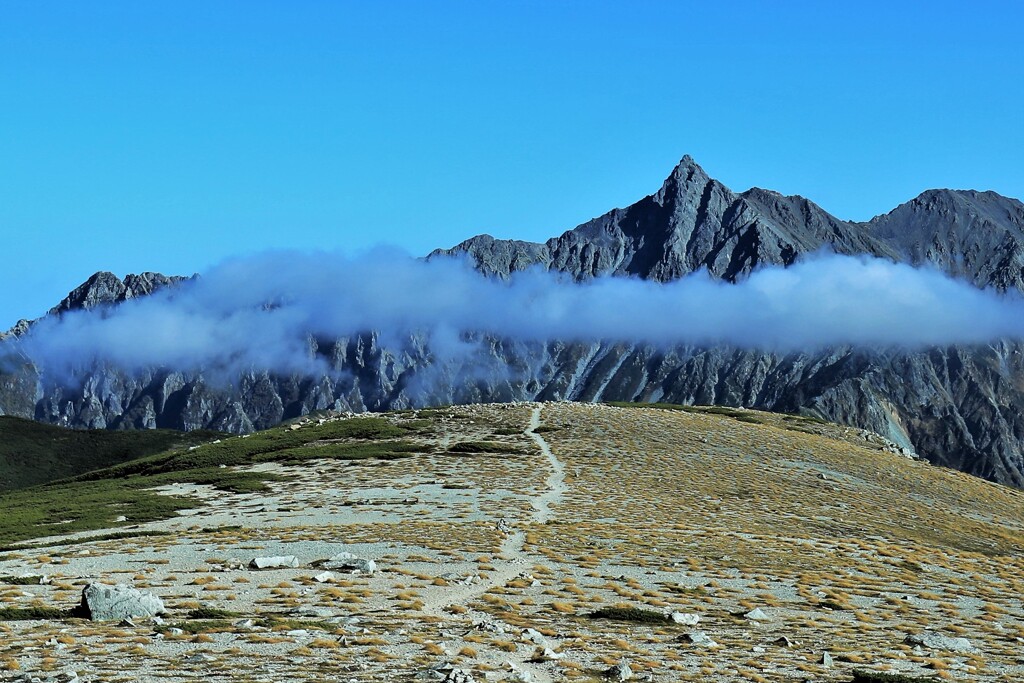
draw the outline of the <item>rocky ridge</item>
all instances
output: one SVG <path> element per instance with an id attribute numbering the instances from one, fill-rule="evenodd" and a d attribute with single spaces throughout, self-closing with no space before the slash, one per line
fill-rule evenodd
<path id="1" fill-rule="evenodd" d="M 640 345 L 599 343 L 525 343 L 507 339 L 479 339 L 472 367 L 439 365 L 431 359 L 429 340 L 413 337 L 398 345 L 384 345 L 377 334 L 370 332 L 334 341 L 309 340 L 311 352 L 327 360 L 334 374 L 314 378 L 247 373 L 228 389 L 211 386 L 201 374 L 160 368 L 134 377 L 101 367 L 82 373 L 80 386 L 73 389 L 47 382 L 29 363 L 8 359 L 8 371 L 0 373 L 0 411 L 73 427 L 215 429 L 244 433 L 319 409 L 382 410 L 432 404 L 526 400 L 630 400 L 757 407 L 766 410 L 806 413 L 874 432 L 935 462 L 1016 486 L 1024 486 L 1024 345 L 1016 341 L 921 350 L 832 348 L 822 352 L 781 354 L 730 348 L 681 346 L 666 350 Z M 756 189 L 737 194 L 707 175 L 691 158 L 685 156 L 658 192 L 627 208 L 614 210 L 541 244 L 479 236 L 430 256 L 466 255 L 486 274 L 502 278 L 531 266 L 564 272 L 579 280 L 605 275 L 628 275 L 665 282 L 702 268 L 715 277 L 736 282 L 761 265 L 784 265 L 822 248 L 845 254 L 866 254 L 921 265 L 927 263 L 982 287 L 1024 290 L 1024 204 L 989 192 L 933 190 L 867 223 L 843 222 L 805 198 Z M 121 279 L 100 272 L 69 295 L 52 313 L 117 303 L 178 281 L 151 273 Z"/>

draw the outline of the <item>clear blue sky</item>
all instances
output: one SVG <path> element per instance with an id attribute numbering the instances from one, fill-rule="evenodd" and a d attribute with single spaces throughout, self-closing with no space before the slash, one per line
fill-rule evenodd
<path id="1" fill-rule="evenodd" d="M 277 247 L 362 249 L 386 241 L 418 255 L 482 232 L 539 241 L 654 191 L 682 155 L 689 153 L 712 175 L 738 191 L 754 185 L 807 196 L 842 218 L 868 219 L 931 187 L 988 189 L 1024 197 L 1024 50 L 1020 36 L 1024 3 L 1016 0 L 964 2 L 479 2 L 33 2 L 0 3 L 0 226 L 5 252 L 0 277 L 0 328 L 40 314 L 94 271 L 193 273 L 227 256 Z"/>

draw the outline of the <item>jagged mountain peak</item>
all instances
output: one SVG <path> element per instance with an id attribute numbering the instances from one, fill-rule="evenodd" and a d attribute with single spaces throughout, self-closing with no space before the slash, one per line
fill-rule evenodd
<path id="1" fill-rule="evenodd" d="M 405 388 L 431 366 L 429 349 L 417 338 L 405 346 L 384 348 L 370 331 L 317 347 L 336 373 L 313 381 L 258 373 L 244 376 L 230 391 L 206 385 L 201 374 L 169 370 L 132 376 L 109 369 L 84 370 L 79 390 L 55 385 L 27 364 L 16 375 L 0 375 L 0 412 L 82 427 L 208 427 L 244 431 L 324 408 L 361 410 L 409 407 L 413 401 L 453 403 L 520 399 L 634 400 L 755 406 L 789 412 L 802 411 L 875 431 L 940 463 L 1024 487 L 1024 392 L 1020 382 L 1024 353 L 1018 341 L 1001 341 L 985 347 L 953 347 L 916 352 L 829 350 L 781 356 L 732 348 L 676 347 L 667 352 L 658 348 L 556 340 L 548 345 L 503 340 L 489 349 L 487 361 L 502 369 L 491 378 L 449 381 L 415 396 Z M 853 223 L 836 218 L 807 198 L 756 188 L 738 194 L 712 178 L 688 155 L 675 167 L 658 192 L 596 218 L 541 243 L 478 236 L 431 255 L 456 254 L 471 258 L 481 272 L 501 278 L 533 266 L 560 271 L 580 281 L 603 275 L 628 275 L 665 282 L 703 268 L 713 277 L 735 282 L 762 265 L 788 265 L 802 255 L 824 248 L 843 254 L 866 254 L 915 264 L 927 263 L 986 287 L 1021 288 L 1024 274 L 1024 204 L 995 193 L 965 190 L 932 190 L 867 223 Z M 103 271 L 72 292 L 56 311 L 116 303 L 154 290 L 177 279 L 146 273 L 121 279 Z"/>
<path id="2" fill-rule="evenodd" d="M 136 274 L 127 274 L 123 280 L 109 271 L 98 271 L 73 290 L 56 306 L 49 311 L 50 314 L 59 314 L 69 311 L 82 309 L 87 310 L 99 306 L 117 303 L 133 298 L 150 294 L 164 287 L 187 279 L 180 276 L 169 276 L 149 271 Z"/>

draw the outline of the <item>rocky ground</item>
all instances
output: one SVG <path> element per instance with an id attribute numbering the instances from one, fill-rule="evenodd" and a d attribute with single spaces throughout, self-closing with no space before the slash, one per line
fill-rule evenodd
<path id="1" fill-rule="evenodd" d="M 164 494 L 193 496 L 198 504 L 175 519 L 117 528 L 133 537 L 96 541 L 97 532 L 44 540 L 0 554 L 1 608 L 74 608 L 88 584 L 124 584 L 161 598 L 164 615 L 102 621 L 72 617 L 0 621 L 0 680 L 164 681 L 211 680 L 254 681 L 549 681 L 574 680 L 728 681 L 849 681 L 855 668 L 972 681 L 1020 680 L 1024 675 L 1024 610 L 1021 605 L 1024 532 L 1024 493 L 904 457 L 865 433 L 799 418 L 739 410 L 683 411 L 567 403 L 464 406 L 390 417 L 431 421 L 417 438 L 430 452 L 390 461 L 313 460 L 300 466 L 258 465 L 288 478 L 271 483 L 273 494 L 234 494 L 186 483 L 165 486 Z"/>

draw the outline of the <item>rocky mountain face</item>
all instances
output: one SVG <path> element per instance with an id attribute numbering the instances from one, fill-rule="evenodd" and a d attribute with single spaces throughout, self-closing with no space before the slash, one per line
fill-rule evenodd
<path id="1" fill-rule="evenodd" d="M 780 354 L 724 347 L 704 348 L 681 346 L 667 350 L 640 345 L 598 343 L 528 343 L 505 339 L 473 338 L 475 354 L 455 364 L 433 358 L 428 340 L 415 337 L 385 344 L 375 332 L 334 340 L 309 340 L 310 352 L 326 361 L 332 373 L 314 378 L 248 373 L 227 385 L 215 384 L 200 374 L 165 369 L 129 376 L 108 367 L 85 370 L 74 389 L 48 381 L 25 359 L 7 357 L 0 373 L 0 412 L 76 427 L 212 429 L 241 432 L 262 428 L 317 409 L 384 410 L 418 405 L 519 400 L 617 400 L 730 405 L 809 414 L 874 432 L 935 462 L 1016 486 L 1024 486 L 1024 344 L 1014 341 L 923 350 L 835 348 L 820 352 Z M 756 188 L 737 194 L 707 175 L 691 158 L 685 156 L 658 192 L 627 208 L 614 210 L 541 244 L 479 236 L 430 256 L 466 254 L 483 273 L 502 278 L 533 266 L 567 273 L 579 281 L 611 273 L 667 282 L 702 268 L 715 277 L 734 283 L 761 265 L 789 265 L 800 256 L 825 248 L 841 254 L 866 254 L 919 265 L 929 264 L 983 287 L 1024 290 L 1024 204 L 989 192 L 934 190 L 864 224 L 839 220 L 808 200 Z M 112 304 L 176 283 L 176 279 L 149 273 L 122 279 L 100 272 L 69 295 L 52 313 Z M 28 323 L 11 332 L 24 333 Z"/>

